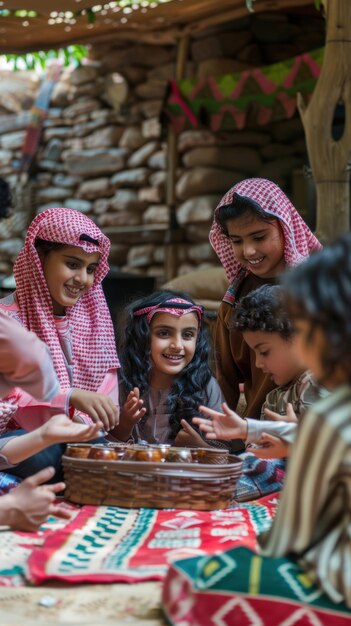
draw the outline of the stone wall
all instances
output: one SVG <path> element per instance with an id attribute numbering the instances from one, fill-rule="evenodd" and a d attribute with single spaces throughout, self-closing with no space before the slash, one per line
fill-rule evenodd
<path id="1" fill-rule="evenodd" d="M 112 240 L 111 264 L 131 272 L 156 276 L 161 283 L 164 278 L 164 228 L 168 224 L 169 214 L 165 194 L 166 168 L 166 147 L 159 120 L 165 86 L 175 73 L 175 47 L 137 44 L 101 44 L 92 48 L 88 64 L 71 71 L 64 71 L 53 92 L 36 165 L 36 173 L 32 189 L 33 200 L 37 211 L 54 206 L 70 206 L 87 214 L 99 224 Z M 293 172 L 298 172 L 307 159 L 303 130 L 299 118 L 294 118 L 257 128 L 248 128 L 239 132 L 214 134 L 208 130 L 185 131 L 179 137 L 179 166 L 177 174 L 177 218 L 184 231 L 184 240 L 179 246 L 179 274 L 195 269 L 217 265 L 217 260 L 208 242 L 208 233 L 216 202 L 233 183 L 250 176 L 268 177 L 278 183 L 289 193 L 293 193 Z M 276 62 L 324 44 L 324 23 L 322 18 L 261 14 L 203 33 L 191 41 L 186 76 L 200 76 L 236 71 Z M 6 110 L 0 118 L 1 174 L 15 182 L 13 160 L 18 158 L 28 114 Z M 22 232 L 16 232 L 3 223 L 0 228 L 0 272 L 9 271 L 21 243 Z M 16 212 L 25 210 L 21 200 Z"/>

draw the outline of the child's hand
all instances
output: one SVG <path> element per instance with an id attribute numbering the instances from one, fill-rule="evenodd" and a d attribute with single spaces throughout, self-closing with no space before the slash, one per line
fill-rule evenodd
<path id="1" fill-rule="evenodd" d="M 181 422 L 182 428 L 177 434 L 174 443 L 175 446 L 184 447 L 209 447 L 209 444 L 206 443 L 198 432 L 193 428 L 183 419 Z"/>
<path id="2" fill-rule="evenodd" d="M 284 458 L 289 456 L 289 444 L 285 442 L 278 437 L 271 435 L 267 433 L 262 433 L 259 446 L 252 447 L 246 448 L 251 452 L 257 457 L 262 459 L 273 458 Z"/>
<path id="3" fill-rule="evenodd" d="M 140 390 L 135 386 L 129 393 L 122 409 L 118 426 L 110 433 L 118 439 L 125 441 L 130 437 L 135 426 L 146 413 L 146 408 L 143 406 L 144 402 L 140 397 Z"/>
<path id="4" fill-rule="evenodd" d="M 70 399 L 70 404 L 76 409 L 90 416 L 94 423 L 102 422 L 104 429 L 108 431 L 115 427 L 118 423 L 119 419 L 119 408 L 109 396 L 95 392 L 78 389 L 73 389 Z"/>
<path id="5" fill-rule="evenodd" d="M 13 530 L 30 531 L 35 531 L 41 524 L 45 522 L 48 516 L 52 515 L 66 519 L 70 519 L 70 513 L 65 509 L 59 505 L 55 504 L 56 494 L 62 491 L 66 487 L 63 482 L 48 485 L 43 483 L 51 479 L 55 471 L 53 467 L 48 467 L 30 477 L 25 479 L 22 483 L 8 494 L 0 497 L 0 517 L 1 523 L 8 524 Z"/>
<path id="6" fill-rule="evenodd" d="M 204 406 L 199 406 L 199 410 L 210 418 L 210 419 L 196 417 L 192 419 L 193 423 L 197 424 L 202 431 L 206 433 L 206 439 L 219 439 L 223 440 L 240 439 L 245 440 L 247 436 L 247 422 L 236 413 L 230 409 L 226 403 L 222 403 L 223 413 L 220 413 Z"/>
<path id="7" fill-rule="evenodd" d="M 295 413 L 291 403 L 288 403 L 286 409 L 286 415 L 282 415 L 273 411 L 269 409 L 264 409 L 265 418 L 268 420 L 277 421 L 283 421 L 297 423 L 298 419 Z"/>
<path id="8" fill-rule="evenodd" d="M 103 424 L 100 422 L 88 425 L 74 422 L 69 419 L 65 414 L 60 414 L 54 416 L 40 427 L 39 431 L 45 447 L 55 443 L 76 442 L 84 442 L 99 436 L 99 431 L 103 428 Z"/>
<path id="9" fill-rule="evenodd" d="M 146 412 L 146 408 L 143 406 L 144 402 L 140 397 L 140 392 L 138 388 L 134 387 L 129 393 L 126 400 L 121 413 L 121 422 L 128 422 L 132 427 L 144 416 Z"/>

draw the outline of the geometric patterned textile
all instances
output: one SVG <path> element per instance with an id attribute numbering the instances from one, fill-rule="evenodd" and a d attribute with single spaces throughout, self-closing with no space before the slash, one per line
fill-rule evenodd
<path id="1" fill-rule="evenodd" d="M 0 587 L 22 587 L 27 584 L 26 577 L 26 570 L 28 558 L 34 549 L 40 548 L 48 535 L 56 532 L 67 524 L 67 520 L 51 517 L 44 523 L 37 532 L 18 532 L 10 531 L 5 527 L 0 527 Z M 74 516 L 78 514 L 79 508 L 68 503 L 66 501 L 63 506 L 71 512 L 71 521 Z"/>
<path id="2" fill-rule="evenodd" d="M 344 604 L 335 604 L 317 587 L 308 578 L 293 561 L 285 558 L 273 559 L 259 556 L 247 548 L 238 547 L 214 556 L 196 557 L 182 560 L 172 564 L 165 581 L 163 592 L 163 609 L 171 625 L 176 626 L 343 626 L 351 626 L 351 610 Z"/>
<path id="3" fill-rule="evenodd" d="M 170 81 L 168 92 L 163 109 L 164 118 L 168 118 L 175 133 L 191 128 L 208 127 L 214 132 L 239 130 L 249 126 L 262 125 L 274 121 L 293 117 L 296 110 L 296 97 L 298 92 L 302 93 L 307 100 L 312 93 L 321 70 L 324 52 L 324 47 L 272 65 L 221 76 L 209 76 L 199 79 L 184 79 L 177 81 Z"/>
<path id="4" fill-rule="evenodd" d="M 73 583 L 92 582 L 96 583 L 111 582 L 137 582 L 153 580 L 163 580 L 171 563 L 182 558 L 220 554 L 225 550 L 239 545 L 257 549 L 256 535 L 270 525 L 276 509 L 277 500 L 273 495 L 259 501 L 237 505 L 230 509 L 214 511 L 181 510 L 129 509 L 114 507 L 84 506 L 73 520 L 60 529 L 47 535 L 41 545 L 32 550 L 26 565 L 26 579 L 33 584 L 39 584 L 52 579 Z"/>
<path id="5" fill-rule="evenodd" d="M 10 491 L 15 487 L 21 483 L 21 479 L 17 477 L 10 474 L 4 472 L 0 472 L 0 496 L 6 494 Z"/>
<path id="6" fill-rule="evenodd" d="M 280 491 L 283 487 L 286 463 L 285 459 L 261 459 L 257 458 L 250 452 L 245 452 L 239 456 L 243 461 L 242 473 L 237 483 L 234 493 L 234 498 L 236 502 L 246 502 L 251 500 L 255 500 L 269 494 Z"/>

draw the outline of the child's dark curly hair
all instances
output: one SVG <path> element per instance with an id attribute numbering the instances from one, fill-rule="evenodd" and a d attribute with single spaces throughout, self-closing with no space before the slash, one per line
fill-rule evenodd
<path id="1" fill-rule="evenodd" d="M 13 200 L 10 186 L 4 178 L 0 178 L 0 219 L 6 218 L 10 216 L 12 212 L 11 210 L 13 205 Z"/>
<path id="2" fill-rule="evenodd" d="M 134 316 L 134 311 L 156 305 L 161 305 L 171 298 L 182 298 L 195 305 L 194 301 L 186 294 L 168 290 L 156 292 L 149 296 L 132 303 L 128 308 L 128 315 L 121 355 L 122 367 L 122 380 L 127 393 L 135 387 L 139 388 L 141 396 L 147 396 L 150 384 L 151 362 L 150 358 L 151 342 L 150 326 L 145 315 Z M 202 321 L 199 326 L 195 353 L 191 362 L 175 378 L 168 396 L 169 409 L 172 416 L 171 423 L 172 437 L 181 429 L 180 420 L 184 418 L 188 420 L 189 416 L 204 400 L 204 391 L 212 375 L 208 362 L 208 343 Z"/>
<path id="3" fill-rule="evenodd" d="M 248 197 L 240 195 L 234 191 L 232 201 L 230 204 L 221 206 L 215 215 L 215 220 L 222 230 L 225 235 L 228 236 L 227 221 L 245 216 L 252 216 L 252 218 L 258 218 L 266 222 L 273 222 L 277 220 L 277 218 L 265 212 L 258 202 Z"/>
<path id="4" fill-rule="evenodd" d="M 336 366 L 342 366 L 348 380 L 351 384 L 351 237 L 351 233 L 347 233 L 336 240 L 333 244 L 314 254 L 301 264 L 284 273 L 281 279 L 285 294 L 285 300 L 288 313 L 294 325 L 294 319 L 302 319 L 308 321 L 310 326 L 310 331 L 307 341 L 311 342 L 316 329 L 320 328 L 325 338 L 325 347 L 322 351 L 321 361 L 325 374 L 322 382 L 326 381 L 333 372 Z"/>
<path id="5" fill-rule="evenodd" d="M 283 339 L 289 339 L 292 335 L 292 325 L 282 301 L 283 291 L 281 286 L 273 285 L 263 285 L 263 286 L 251 292 L 240 300 L 235 307 L 233 322 L 235 328 L 242 332 L 251 331 L 277 332 Z"/>

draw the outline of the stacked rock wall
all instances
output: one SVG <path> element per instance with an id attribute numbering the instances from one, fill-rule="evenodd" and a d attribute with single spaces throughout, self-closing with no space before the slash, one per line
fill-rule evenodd
<path id="1" fill-rule="evenodd" d="M 93 45 L 87 64 L 72 71 L 65 70 L 54 89 L 38 155 L 32 193 L 37 212 L 52 206 L 71 206 L 91 216 L 112 239 L 111 264 L 131 272 L 156 276 L 161 283 L 164 278 L 165 231 L 169 218 L 165 189 L 167 160 L 166 145 L 159 119 L 165 87 L 175 74 L 175 47 L 129 43 Z M 263 176 L 275 181 L 292 195 L 294 190 L 294 172 L 299 172 L 307 159 L 303 130 L 299 118 L 295 118 L 263 126 L 227 133 L 213 133 L 207 129 L 184 131 L 178 138 L 179 160 L 176 189 L 178 222 L 183 228 L 183 241 L 179 246 L 178 274 L 214 265 L 218 262 L 207 240 L 215 206 L 222 195 L 235 182 L 250 176 Z M 192 40 L 186 70 L 187 77 L 238 71 L 276 62 L 324 44 L 324 23 L 322 18 L 265 14 L 247 18 L 201 34 Z M 17 113 L 0 118 L 0 149 L 3 153 L 0 174 L 11 178 L 13 159 L 18 157 L 28 113 Z M 15 238 L 7 262 L 2 252 L 8 241 L 0 242 L 0 273 L 8 262 L 9 269 L 21 240 Z M 0 237 L 7 240 L 10 233 L 1 225 Z M 12 128 L 6 131 L 7 122 Z"/>

